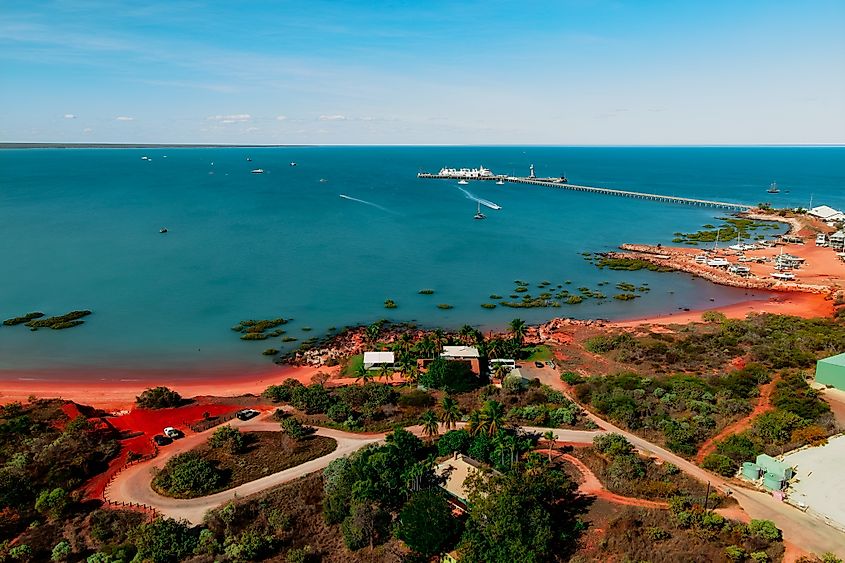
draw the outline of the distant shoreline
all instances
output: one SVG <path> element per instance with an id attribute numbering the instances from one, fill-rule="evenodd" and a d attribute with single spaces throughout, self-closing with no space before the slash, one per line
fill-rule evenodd
<path id="1" fill-rule="evenodd" d="M 7 149 L 58 148 L 64 149 L 83 148 L 299 148 L 311 146 L 303 144 L 275 145 L 261 145 L 257 144 L 247 145 L 205 144 L 178 144 L 180 143 L 166 144 L 120 143 L 0 143 L 0 150 Z"/>

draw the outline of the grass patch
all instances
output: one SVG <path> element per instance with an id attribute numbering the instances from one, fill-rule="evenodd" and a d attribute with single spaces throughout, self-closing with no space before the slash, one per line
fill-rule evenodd
<path id="1" fill-rule="evenodd" d="M 551 348 L 545 345 L 539 345 L 532 348 L 531 347 L 522 349 L 524 353 L 529 354 L 525 361 L 539 361 L 543 362 L 548 361 L 552 361 L 554 358 Z"/>
<path id="2" fill-rule="evenodd" d="M 346 377 L 357 377 L 356 373 L 363 365 L 363 361 L 364 357 L 362 353 L 349 358 L 343 372 Z"/>

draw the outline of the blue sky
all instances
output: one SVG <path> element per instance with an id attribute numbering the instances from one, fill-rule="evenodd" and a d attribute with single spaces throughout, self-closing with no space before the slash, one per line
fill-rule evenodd
<path id="1" fill-rule="evenodd" d="M 501 2 L 497 1 L 344 2 L 311 0 L 296 2 L 191 2 L 61 0 L 0 3 L 0 141 L 394 144 L 796 144 L 845 143 L 845 1 L 620 1 L 578 0 Z"/>

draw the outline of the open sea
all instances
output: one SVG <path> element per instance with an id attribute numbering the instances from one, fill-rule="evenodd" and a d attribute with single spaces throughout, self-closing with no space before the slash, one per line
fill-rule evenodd
<path id="1" fill-rule="evenodd" d="M 53 316 L 75 309 L 93 310 L 82 326 L 60 331 L 0 326 L 0 379 L 84 377 L 113 369 L 123 377 L 161 372 L 188 379 L 213 370 L 256 370 L 269 367 L 272 360 L 260 353 L 267 348 L 291 349 L 278 338 L 246 343 L 230 328 L 242 319 L 293 317 L 285 335 L 301 340 L 346 326 L 386 319 L 453 328 L 468 323 L 484 329 L 501 327 L 516 316 L 532 323 L 558 317 L 620 319 L 739 302 L 751 297 L 745 290 L 722 287 L 683 274 L 598 270 L 580 254 L 611 250 L 622 242 L 670 243 L 674 232 L 692 232 L 724 215 L 724 211 L 523 185 L 473 182 L 464 187 L 471 195 L 500 204 L 501 210 L 484 209 L 487 220 L 473 220 L 477 204 L 454 181 L 416 179 L 417 171 L 437 172 L 441 167 L 487 167 L 495 172 L 526 176 L 532 162 L 539 177 L 566 174 L 571 183 L 753 204 L 766 200 L 777 206 L 827 205 L 845 209 L 845 147 L 682 148 L 576 147 L 300 147 L 292 148 L 42 149 L 0 150 L 0 318 L 5 319 L 38 310 Z M 617 282 L 647 284 L 652 290 L 631 301 L 586 299 L 582 304 L 541 309 L 481 308 L 493 293 L 509 298 L 516 279 L 530 282 L 530 294 L 539 295 L 538 283 L 545 280 L 575 292 L 582 285 L 612 296 Z M 771 181 L 777 181 L 781 194 L 765 193 Z M 384 299 L 394 299 L 397 309 L 384 309 Z M 435 290 L 433 295 L 417 294 L 423 287 Z"/>

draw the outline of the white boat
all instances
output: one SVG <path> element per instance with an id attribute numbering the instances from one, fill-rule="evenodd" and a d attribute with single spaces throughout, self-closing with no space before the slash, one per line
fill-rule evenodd
<path id="1" fill-rule="evenodd" d="M 777 186 L 776 182 L 772 182 L 772 183 L 767 191 L 767 193 L 779 193 L 780 191 L 778 187 Z"/>
<path id="2" fill-rule="evenodd" d="M 779 280 L 787 281 L 791 281 L 796 279 L 795 274 L 788 272 L 777 272 L 771 274 L 771 278 L 772 277 Z"/>
<path id="3" fill-rule="evenodd" d="M 164 234 L 168 232 L 168 229 L 165 227 L 163 227 L 158 231 L 162 234 Z"/>
<path id="4" fill-rule="evenodd" d="M 713 267 L 726 267 L 730 265 L 730 262 L 723 258 L 714 258 L 707 261 L 707 265 Z"/>
<path id="5" fill-rule="evenodd" d="M 815 242 L 816 246 L 827 246 L 827 238 L 825 234 L 824 233 L 820 233 L 816 235 L 816 240 Z"/>
<path id="6" fill-rule="evenodd" d="M 731 265 L 728 269 L 729 272 L 734 273 L 738 275 L 746 275 L 750 274 L 751 270 L 749 266 L 735 265 Z"/>
<path id="7" fill-rule="evenodd" d="M 462 179 L 457 183 L 460 185 L 468 185 L 468 182 L 466 180 Z"/>
<path id="8" fill-rule="evenodd" d="M 297 163 L 295 162 L 290 162 L 290 166 L 292 167 L 297 166 Z"/>
<path id="9" fill-rule="evenodd" d="M 149 160 L 149 157 L 145 156 L 143 156 L 142 155 L 141 160 Z"/>
<path id="10" fill-rule="evenodd" d="M 487 216 L 480 212 L 480 202 L 477 202 L 477 212 L 474 216 L 474 219 L 480 220 L 481 219 L 485 219 L 486 217 Z"/>
<path id="11" fill-rule="evenodd" d="M 259 168 L 255 169 L 254 169 L 250 172 L 253 174 L 263 174 L 265 171 L 263 169 Z"/>
<path id="12" fill-rule="evenodd" d="M 496 182 L 496 185 L 504 185 L 504 181 L 501 179 Z"/>
<path id="13" fill-rule="evenodd" d="M 706 255 L 699 255 L 695 256 L 694 261 L 699 264 L 703 264 L 706 263 L 707 259 Z"/>
<path id="14" fill-rule="evenodd" d="M 328 180 L 324 178 L 322 178 L 318 181 L 321 183 L 326 183 Z"/>

